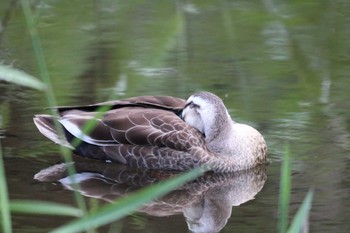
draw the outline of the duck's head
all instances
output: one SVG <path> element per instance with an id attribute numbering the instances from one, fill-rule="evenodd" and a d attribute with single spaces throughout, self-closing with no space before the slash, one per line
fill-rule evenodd
<path id="1" fill-rule="evenodd" d="M 207 92 L 198 92 L 189 97 L 183 110 L 181 114 L 182 119 L 187 123 L 198 130 L 207 137 L 215 137 L 217 133 L 221 130 L 221 126 L 225 125 L 229 119 L 231 120 L 229 115 L 223 102 L 219 97 L 211 93 Z"/>

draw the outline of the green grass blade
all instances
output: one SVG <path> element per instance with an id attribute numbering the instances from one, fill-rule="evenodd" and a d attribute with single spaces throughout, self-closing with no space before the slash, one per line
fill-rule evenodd
<path id="1" fill-rule="evenodd" d="M 31 11 L 30 1 L 25 0 L 21 0 L 21 4 L 27 26 L 31 39 L 36 61 L 38 65 L 39 70 L 41 79 L 46 85 L 45 94 L 47 102 L 50 107 L 56 106 L 56 101 L 53 90 L 52 85 L 51 79 L 47 67 L 46 61 L 40 39 L 33 16 L 32 9 Z M 71 153 L 67 148 L 60 147 L 61 153 L 65 161 L 68 165 L 67 169 L 70 176 L 73 177 L 72 175 L 76 173 L 74 167 L 71 162 L 72 162 Z M 78 205 L 80 209 L 87 213 L 87 208 L 83 198 L 78 192 L 74 191 L 74 196 Z M 63 138 L 64 134 L 63 130 L 59 123 L 55 119 L 55 127 L 57 131 L 60 138 Z M 57 116 L 57 112 L 52 108 L 52 115 Z M 73 182 L 75 187 L 76 186 L 80 185 Z"/>
<path id="2" fill-rule="evenodd" d="M 285 233 L 287 229 L 288 223 L 289 206 L 290 196 L 291 177 L 290 164 L 290 153 L 289 148 L 290 147 L 286 146 L 284 157 L 284 160 L 282 164 L 281 171 L 280 185 L 279 198 L 279 217 L 278 228 L 278 232 L 283 233 Z"/>
<path id="3" fill-rule="evenodd" d="M 308 222 L 308 218 L 312 203 L 313 195 L 313 190 L 309 190 L 302 204 L 294 218 L 288 231 L 286 232 L 291 233 L 297 233 L 301 232 L 301 229 L 304 225 L 307 220 Z"/>
<path id="4" fill-rule="evenodd" d="M 120 219 L 131 213 L 139 208 L 144 204 L 154 199 L 161 197 L 175 188 L 203 174 L 203 168 L 197 168 L 185 173 L 177 176 L 167 181 L 161 182 L 146 188 L 125 198 L 121 199 L 114 203 L 106 205 L 90 215 L 74 221 L 56 229 L 51 232 L 55 233 L 70 233 L 83 231 L 87 229 L 101 226 L 112 222 Z"/>
<path id="5" fill-rule="evenodd" d="M 21 0 L 21 4 L 27 26 L 31 40 L 33 49 L 34 51 L 35 58 L 38 65 L 39 70 L 41 79 L 46 85 L 46 96 L 50 106 L 54 106 L 56 105 L 52 87 L 51 82 L 50 76 L 47 68 L 46 61 L 41 43 L 37 30 L 33 17 L 32 10 L 30 5 L 30 1 L 25 0 Z"/>
<path id="6" fill-rule="evenodd" d="M 2 150 L 1 141 L 0 142 L 0 213 L 2 225 L 2 232 L 7 233 L 11 233 L 12 231 L 11 215 L 10 214 L 8 192 L 5 175 L 5 171 L 4 167 Z"/>
<path id="7" fill-rule="evenodd" d="M 79 217 L 83 216 L 83 211 L 77 208 L 62 204 L 55 203 L 51 202 L 38 201 L 26 200 L 12 200 L 10 203 L 10 208 L 11 212 L 16 213 L 38 214 L 53 215 L 71 216 L 75 217 Z"/>
<path id="8" fill-rule="evenodd" d="M 13 83 L 24 86 L 32 88 L 39 90 L 45 90 L 46 86 L 45 84 L 34 77 L 22 71 L 13 68 L 8 66 L 0 65 L 0 80 L 3 80 L 7 82 Z"/>

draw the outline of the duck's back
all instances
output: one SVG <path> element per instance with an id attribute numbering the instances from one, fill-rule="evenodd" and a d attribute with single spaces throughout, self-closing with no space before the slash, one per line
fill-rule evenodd
<path id="1" fill-rule="evenodd" d="M 169 96 L 136 96 L 138 97 L 133 97 L 121 100 L 116 100 L 108 101 L 90 105 L 78 106 L 67 106 L 55 107 L 59 112 L 63 112 L 69 110 L 82 110 L 87 112 L 96 111 L 100 108 L 104 108 L 106 107 L 110 109 L 115 109 L 127 107 L 143 107 L 155 109 L 162 109 L 166 110 L 171 111 L 178 115 L 185 106 L 185 100 L 180 98 Z"/>
<path id="2" fill-rule="evenodd" d="M 177 169 L 173 166 L 184 166 L 184 170 L 195 165 L 196 159 L 192 156 L 196 153 L 200 157 L 207 152 L 204 137 L 200 132 L 187 124 L 178 116 L 185 105 L 185 101 L 181 99 L 167 96 L 142 96 L 123 100 L 111 101 L 93 105 L 73 107 L 61 107 L 57 108 L 60 115 L 59 121 L 64 128 L 65 134 L 67 140 L 66 144 L 72 144 L 75 138 L 79 138 L 82 141 L 77 146 L 73 145 L 75 153 L 85 157 L 98 159 L 115 161 L 139 167 L 148 167 L 152 168 L 163 167 L 167 169 Z M 46 115 L 37 115 L 34 120 L 38 128 L 45 136 L 58 143 L 57 135 L 53 136 L 56 132 L 53 122 L 53 117 Z M 94 122 L 95 126 L 89 133 L 85 133 L 84 128 L 88 121 Z M 100 114 L 98 110 L 107 108 L 108 110 Z M 185 164 L 177 164 L 180 161 Z M 51 134 L 47 136 L 47 131 Z"/>

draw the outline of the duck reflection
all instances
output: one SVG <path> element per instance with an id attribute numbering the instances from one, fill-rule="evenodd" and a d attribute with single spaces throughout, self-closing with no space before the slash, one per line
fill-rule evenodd
<path id="1" fill-rule="evenodd" d="M 154 216 L 163 217 L 183 213 L 188 226 L 189 230 L 193 232 L 219 232 L 226 224 L 228 219 L 231 215 L 232 210 L 232 206 L 238 206 L 254 198 L 258 192 L 262 189 L 267 178 L 266 173 L 265 166 L 261 165 L 251 169 L 230 173 L 220 174 L 208 173 L 191 182 L 184 185 L 169 193 L 163 197 L 144 205 L 139 211 Z M 84 196 L 101 199 L 110 202 L 112 202 L 142 188 L 167 179 L 177 174 L 176 172 L 147 170 L 136 170 L 119 164 L 98 162 L 93 163 L 86 161 L 75 161 L 76 172 L 74 181 L 79 183 L 80 187 L 79 192 Z M 67 176 L 67 166 L 64 164 L 58 164 L 43 170 L 36 174 L 34 179 L 43 182 L 53 182 L 58 181 L 66 188 L 72 190 L 73 188 L 70 177 Z"/>

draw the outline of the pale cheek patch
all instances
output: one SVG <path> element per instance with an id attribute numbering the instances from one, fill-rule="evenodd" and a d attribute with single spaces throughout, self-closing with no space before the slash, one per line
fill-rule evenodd
<path id="1" fill-rule="evenodd" d="M 188 109 L 186 108 L 183 113 L 183 118 L 186 123 L 200 131 L 202 133 L 204 133 L 204 126 L 201 118 L 199 114 L 195 112 L 195 110 Z"/>

